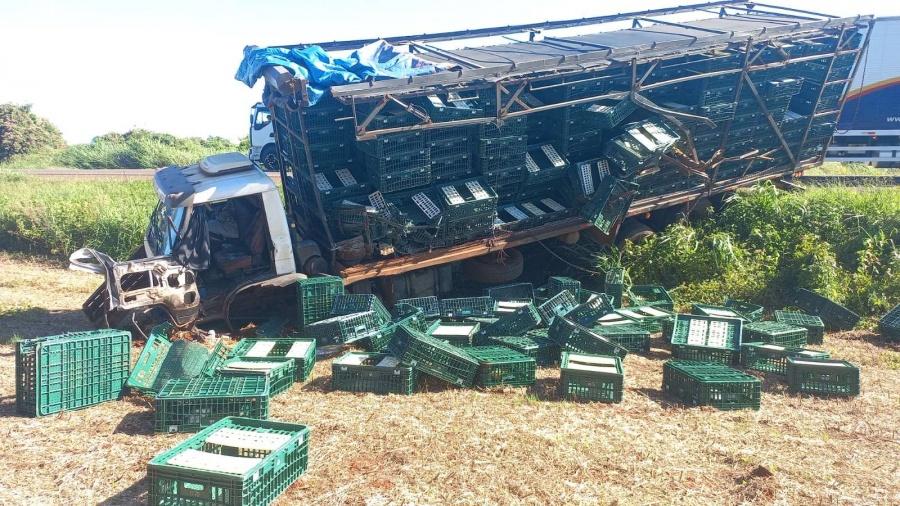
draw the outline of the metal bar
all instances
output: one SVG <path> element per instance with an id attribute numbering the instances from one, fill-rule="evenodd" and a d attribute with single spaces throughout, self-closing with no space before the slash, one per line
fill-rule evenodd
<path id="1" fill-rule="evenodd" d="M 732 9 L 750 13 L 754 13 L 758 12 L 784 18 L 790 18 L 814 21 L 820 20 L 820 18 L 814 18 L 802 16 L 795 14 L 791 14 L 768 11 L 758 10 L 755 9 L 737 6 L 725 6 L 720 9 L 720 17 L 722 17 L 722 13 L 727 9 Z M 729 16 L 726 11 L 723 16 Z"/>
<path id="2" fill-rule="evenodd" d="M 650 66 L 644 74 L 638 81 L 635 88 L 640 88 L 649 77 L 656 68 L 661 60 L 654 60 Z"/>
<path id="3" fill-rule="evenodd" d="M 441 57 L 470 68 L 484 68 L 483 66 L 469 59 L 464 58 L 447 51 L 419 42 L 410 42 L 410 46 L 416 48 L 435 54 Z"/>
<path id="4" fill-rule="evenodd" d="M 545 36 L 544 38 L 545 42 L 547 40 L 560 43 L 566 43 L 574 45 L 580 45 L 599 49 L 612 50 L 613 48 L 609 46 L 587 41 L 574 41 L 569 39 L 563 38 L 551 37 Z"/>
<path id="5" fill-rule="evenodd" d="M 753 2 L 754 8 L 750 10 L 758 11 L 755 7 L 772 8 L 792 13 L 809 14 L 807 15 L 817 16 L 821 18 L 828 18 L 832 19 L 840 17 L 838 16 L 812 11 L 792 8 L 763 3 Z M 761 11 L 767 13 L 772 13 L 769 11 Z"/>
<path id="6" fill-rule="evenodd" d="M 809 119 L 803 133 L 802 139 L 799 145 L 798 150 L 802 152 L 807 142 L 809 133 L 815 120 L 815 107 L 818 107 L 824 93 L 830 75 L 841 48 L 844 37 L 847 32 L 846 25 L 843 25 L 833 54 L 829 61 L 825 74 L 823 77 L 823 82 L 818 94 L 813 111 L 811 111 Z M 824 156 L 825 151 L 823 150 L 822 156 Z"/>
<path id="7" fill-rule="evenodd" d="M 747 41 L 745 49 L 744 61 L 742 67 L 743 72 L 739 73 L 734 96 L 735 110 L 735 114 L 729 118 L 725 125 L 722 139 L 719 146 L 719 150 L 724 150 L 726 144 L 734 121 L 734 117 L 737 113 L 737 108 L 741 98 L 744 80 L 743 79 L 744 72 L 750 67 L 750 55 L 753 45 L 753 40 L 751 36 Z"/>
<path id="8" fill-rule="evenodd" d="M 322 202 L 321 196 L 315 184 L 314 164 L 307 134 L 307 130 L 302 112 L 303 107 L 301 106 L 297 113 L 300 126 L 300 133 L 304 147 L 305 157 L 307 163 L 308 181 L 311 190 L 314 194 L 315 204 L 318 212 L 317 217 L 321 225 L 325 232 L 325 238 L 327 239 L 329 247 L 333 249 L 335 244 L 330 228 L 328 225 L 325 211 Z"/>
<path id="9" fill-rule="evenodd" d="M 693 11 L 703 8 L 745 4 L 743 1 L 727 0 L 692 4 L 674 7 L 653 9 L 584 18 L 505 26 L 455 31 L 441 32 L 430 34 L 416 34 L 386 37 L 382 39 L 392 44 L 405 43 L 411 41 L 437 42 L 442 41 L 472 38 L 506 35 L 537 30 L 547 30 L 601 24 L 633 18 L 639 16 L 667 15 Z M 303 48 L 313 45 L 317 45 L 328 51 L 355 49 L 381 39 L 375 38 L 338 41 L 326 41 L 315 43 L 307 43 L 278 46 L 288 48 Z"/>
<path id="10" fill-rule="evenodd" d="M 430 117 L 426 112 L 421 111 L 412 104 L 408 104 L 398 99 L 392 95 L 388 95 L 389 99 L 400 106 L 408 113 L 416 117 L 426 123 L 432 122 Z"/>
<path id="11" fill-rule="evenodd" d="M 718 34 L 728 34 L 732 32 L 700 27 L 682 23 L 667 21 L 646 17 L 636 17 L 635 20 L 642 20 L 662 25 L 683 28 L 704 32 Z"/>
<path id="12" fill-rule="evenodd" d="M 366 128 L 382 109 L 387 105 L 388 101 L 388 96 L 385 96 L 373 109 L 367 116 L 361 124 L 356 125 L 357 136 L 361 132 L 365 133 Z M 356 114 L 355 101 L 353 110 L 354 114 L 354 118 L 356 118 Z"/>
<path id="13" fill-rule="evenodd" d="M 786 141 L 777 123 L 776 123 L 765 102 L 759 94 L 755 86 L 748 73 L 744 72 L 742 75 L 748 86 L 748 88 L 754 96 L 760 108 L 764 114 L 771 127 L 778 138 L 783 148 L 795 167 L 797 164 L 797 160 Z"/>

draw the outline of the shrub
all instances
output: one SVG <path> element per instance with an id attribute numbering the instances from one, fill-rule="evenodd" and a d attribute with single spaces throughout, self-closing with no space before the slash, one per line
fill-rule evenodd
<path id="1" fill-rule="evenodd" d="M 20 156 L 63 147 L 65 143 L 59 130 L 47 120 L 38 116 L 31 111 L 31 105 L 0 104 L 0 162 L 4 162 L 15 156 Z"/>

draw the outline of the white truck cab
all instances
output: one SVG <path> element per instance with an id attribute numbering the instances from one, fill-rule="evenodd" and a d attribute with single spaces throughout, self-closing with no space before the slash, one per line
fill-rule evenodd
<path id="1" fill-rule="evenodd" d="M 257 103 L 251 109 L 249 139 L 250 146 L 249 159 L 255 163 L 259 164 L 267 171 L 277 171 L 279 168 L 277 164 L 277 149 L 275 144 L 274 133 L 271 117 L 271 113 L 265 105 L 261 103 Z"/>
<path id="2" fill-rule="evenodd" d="M 154 176 L 154 186 L 160 200 L 151 218 L 144 244 L 129 261 L 115 262 L 105 254 L 88 249 L 77 250 L 69 259 L 72 268 L 105 274 L 106 281 L 85 304 L 84 310 L 95 324 L 117 326 L 129 323 L 122 318 L 154 309 L 163 309 L 177 325 L 187 325 L 199 319 L 228 319 L 231 304 L 239 293 L 265 286 L 288 286 L 301 276 L 296 271 L 290 231 L 280 196 L 273 181 L 244 155 L 239 153 L 225 153 L 204 158 L 197 164 L 185 167 L 173 166 L 159 169 Z"/>

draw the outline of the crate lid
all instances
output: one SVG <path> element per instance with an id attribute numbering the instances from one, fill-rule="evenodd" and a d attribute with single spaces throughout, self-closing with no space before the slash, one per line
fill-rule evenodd
<path id="1" fill-rule="evenodd" d="M 396 357 L 392 356 L 385 356 L 377 365 L 377 367 L 383 367 L 392 368 L 396 367 L 400 365 L 400 359 Z"/>
<path id="2" fill-rule="evenodd" d="M 255 362 L 237 360 L 226 364 L 222 369 L 225 371 L 238 371 L 269 372 L 282 366 L 283 366 L 284 362 L 265 362 L 263 361 Z"/>
<path id="3" fill-rule="evenodd" d="M 297 341 L 293 343 L 288 351 L 285 356 L 289 358 L 300 358 L 305 357 L 313 343 L 313 341 L 309 340 L 304 340 L 302 341 Z"/>
<path id="4" fill-rule="evenodd" d="M 244 355 L 246 357 L 255 357 L 259 358 L 263 357 L 267 357 L 272 350 L 276 344 L 274 341 L 256 341 Z"/>
<path id="5" fill-rule="evenodd" d="M 843 362 L 835 361 L 831 361 L 819 360 L 815 361 L 799 360 L 794 359 L 790 361 L 794 364 L 805 365 L 819 366 L 832 367 L 852 367 L 848 364 Z"/>
<path id="6" fill-rule="evenodd" d="M 361 353 L 355 353 L 351 352 L 344 355 L 334 362 L 343 365 L 362 365 L 365 361 L 369 359 L 369 355 Z"/>
<path id="7" fill-rule="evenodd" d="M 262 462 L 262 458 L 236 457 L 212 453 L 191 449 L 186 449 L 167 460 L 166 464 L 192 469 L 238 475 L 244 475 Z"/>
<path id="8" fill-rule="evenodd" d="M 265 432 L 260 432 L 228 427 L 222 427 L 211 433 L 204 441 L 208 444 L 212 444 L 224 447 L 271 452 L 277 450 L 292 439 L 290 435 Z"/>
<path id="9" fill-rule="evenodd" d="M 472 334 L 477 326 L 473 324 L 469 325 L 445 325 L 441 324 L 430 334 L 433 336 L 467 336 Z"/>

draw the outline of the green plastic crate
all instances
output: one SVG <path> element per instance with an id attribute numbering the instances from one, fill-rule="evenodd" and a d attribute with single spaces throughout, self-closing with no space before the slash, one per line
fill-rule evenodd
<path id="1" fill-rule="evenodd" d="M 401 358 L 403 363 L 411 366 L 420 372 L 437 378 L 458 386 L 469 387 L 473 385 L 479 363 L 467 354 L 464 350 L 437 339 L 412 330 L 405 326 L 401 326 L 396 333 L 406 339 L 406 345 Z"/>
<path id="2" fill-rule="evenodd" d="M 244 357 L 226 360 L 216 372 L 221 376 L 260 376 L 268 379 L 270 396 L 273 397 L 289 389 L 293 385 L 295 374 L 295 363 L 293 359 L 285 358 L 263 358 Z"/>
<path id="3" fill-rule="evenodd" d="M 427 335 L 446 341 L 455 346 L 462 347 L 467 347 L 472 345 L 473 337 L 480 331 L 480 324 L 477 322 L 467 322 L 441 321 L 439 320 L 432 323 L 426 331 Z"/>
<path id="4" fill-rule="evenodd" d="M 709 316 L 679 314 L 675 316 L 670 342 L 674 345 L 683 345 L 698 346 L 735 351 L 740 349 L 743 325 L 743 320 L 739 319 L 725 318 Z"/>
<path id="5" fill-rule="evenodd" d="M 580 325 L 587 327 L 594 325 L 600 318 L 614 310 L 611 298 L 605 294 L 591 294 L 587 299 L 563 316 Z"/>
<path id="6" fill-rule="evenodd" d="M 328 275 L 322 275 L 303 279 L 298 281 L 297 288 L 299 310 L 298 321 L 302 327 L 321 320 L 326 319 L 330 316 L 334 297 L 345 292 L 342 278 Z"/>
<path id="7" fill-rule="evenodd" d="M 548 338 L 546 329 L 536 329 L 528 332 L 525 336 L 494 336 L 487 339 L 490 344 L 494 344 L 501 345 L 519 352 L 534 359 L 537 367 L 544 367 L 550 366 L 559 362 L 560 350 L 560 346 Z"/>
<path id="8" fill-rule="evenodd" d="M 505 299 L 503 300 L 494 300 L 494 306 L 493 313 L 495 317 L 495 321 L 500 318 L 514 313 L 523 307 L 536 302 L 532 299 Z"/>
<path id="9" fill-rule="evenodd" d="M 626 349 L 631 352 L 650 352 L 650 332 L 640 325 L 634 324 L 624 324 L 622 325 L 598 326 L 593 328 L 594 331 Z"/>
<path id="10" fill-rule="evenodd" d="M 547 288 L 547 295 L 552 296 L 566 290 L 577 297 L 581 293 L 581 282 L 573 278 L 561 276 L 552 276 L 548 279 Z"/>
<path id="11" fill-rule="evenodd" d="M 574 309 L 579 305 L 574 295 L 565 289 L 552 296 L 546 301 L 538 306 L 537 309 L 543 323 L 549 327 L 555 317 L 565 315 Z"/>
<path id="12" fill-rule="evenodd" d="M 335 360 L 332 364 L 332 386 L 334 390 L 354 392 L 366 392 L 378 394 L 392 394 L 411 395 L 416 390 L 417 372 L 412 368 L 401 364 L 399 358 L 383 353 L 370 353 L 350 352 Z"/>
<path id="13" fill-rule="evenodd" d="M 650 332 L 662 332 L 666 323 L 674 321 L 675 313 L 666 310 L 657 306 L 635 306 L 617 310 L 617 313 L 632 319 L 639 323 Z"/>
<path id="14" fill-rule="evenodd" d="M 316 359 L 316 341 L 312 339 L 264 339 L 242 340 L 231 350 L 230 357 L 237 358 L 249 357 L 254 358 L 289 358 L 295 361 L 295 382 L 302 382 L 307 380 L 313 369 Z"/>
<path id="15" fill-rule="evenodd" d="M 900 303 L 882 317 L 879 321 L 879 329 L 890 340 L 900 339 Z"/>
<path id="16" fill-rule="evenodd" d="M 807 342 L 810 344 L 822 344 L 824 340 L 825 327 L 824 323 L 820 317 L 800 312 L 781 310 L 775 310 L 775 320 L 781 322 L 795 326 L 807 328 Z"/>
<path id="17" fill-rule="evenodd" d="M 710 316 L 721 318 L 741 319 L 747 321 L 748 319 L 737 310 L 723 306 L 697 303 L 693 303 L 691 312 L 695 315 Z"/>
<path id="18" fill-rule="evenodd" d="M 38 417 L 68 410 L 80 409 L 119 398 L 130 372 L 131 336 L 129 332 L 109 329 L 81 332 L 24 340 L 16 343 L 15 375 L 16 379 L 16 407 L 18 412 L 24 415 Z"/>
<path id="19" fill-rule="evenodd" d="M 612 305 L 616 308 L 621 308 L 623 304 L 624 286 L 624 278 L 625 270 L 622 268 L 610 268 L 605 274 L 604 293 L 605 293 L 612 298 Z"/>
<path id="20" fill-rule="evenodd" d="M 504 346 L 478 346 L 467 348 L 465 352 L 480 363 L 475 378 L 475 385 L 484 388 L 502 385 L 519 386 L 526 386 L 535 384 L 535 373 L 536 363 L 534 359 Z"/>
<path id="21" fill-rule="evenodd" d="M 391 353 L 395 356 L 402 356 L 402 349 L 394 348 L 395 343 L 395 337 L 400 326 L 406 326 L 418 332 L 426 332 L 428 328 L 428 323 L 422 311 L 417 309 L 415 313 L 410 314 L 404 317 L 396 319 L 393 323 L 380 329 L 376 332 L 369 335 L 365 341 L 367 351 L 378 353 Z"/>
<path id="22" fill-rule="evenodd" d="M 372 294 L 351 294 L 343 293 L 335 296 L 332 303 L 331 316 L 342 316 L 366 312 L 373 312 L 377 324 L 382 325 L 389 323 L 392 320 L 391 315 L 377 296 Z"/>
<path id="23" fill-rule="evenodd" d="M 801 288 L 796 290 L 794 297 L 794 305 L 806 312 L 820 317 L 828 328 L 836 330 L 849 330 L 855 327 L 858 323 L 860 319 L 859 315 L 839 304 L 821 295 L 806 289 Z"/>
<path id="24" fill-rule="evenodd" d="M 397 300 L 395 307 L 405 304 L 412 306 L 421 310 L 426 318 L 435 318 L 439 317 L 441 313 L 440 308 L 440 300 L 435 296 L 427 296 L 425 297 L 409 298 Z"/>
<path id="25" fill-rule="evenodd" d="M 760 406 L 761 390 L 761 381 L 756 378 L 720 364 L 675 360 L 669 360 L 664 364 L 662 389 L 664 394 L 688 406 L 709 405 L 721 410 L 752 409 L 758 410 Z"/>
<path id="26" fill-rule="evenodd" d="M 562 352 L 561 358 L 559 392 L 560 396 L 568 399 L 617 403 L 621 402 L 623 390 L 623 372 L 622 359 L 617 356 L 591 355 L 582 353 Z"/>
<path id="27" fill-rule="evenodd" d="M 514 283 L 498 286 L 490 287 L 485 290 L 486 295 L 495 300 L 534 300 L 534 286 L 530 283 Z"/>
<path id="28" fill-rule="evenodd" d="M 450 298 L 441 300 L 441 317 L 446 318 L 453 318 L 460 319 L 472 317 L 493 317 L 494 301 L 491 297 L 484 296 L 482 297 Z"/>
<path id="29" fill-rule="evenodd" d="M 231 354 L 231 350 L 220 337 L 217 341 L 210 353 L 208 358 L 201 370 L 202 374 L 208 377 L 213 377 L 216 373 L 216 372 L 229 357 Z"/>
<path id="30" fill-rule="evenodd" d="M 674 301 L 668 292 L 664 287 L 657 285 L 633 285 L 629 290 L 629 298 L 632 305 L 650 306 L 659 307 L 668 311 L 674 311 Z"/>
<path id="31" fill-rule="evenodd" d="M 743 301 L 736 300 L 729 298 L 725 299 L 724 307 L 731 309 L 737 312 L 748 320 L 751 321 L 760 321 L 763 319 L 765 310 L 763 306 Z"/>
<path id="32" fill-rule="evenodd" d="M 736 355 L 734 350 L 713 348 L 702 346 L 697 346 L 678 344 L 672 344 L 672 356 L 677 359 L 689 361 L 715 363 L 729 365 L 735 362 Z"/>
<path id="33" fill-rule="evenodd" d="M 174 447 L 155 456 L 148 465 L 148 504 L 153 505 L 189 504 L 193 506 L 250 505 L 265 505 L 271 503 L 307 470 L 310 430 L 304 425 L 227 416 Z"/>
<path id="34" fill-rule="evenodd" d="M 801 348 L 807 344 L 807 332 L 806 328 L 776 321 L 763 321 L 759 322 L 755 322 L 744 325 L 742 341 L 747 342 L 761 342 L 796 348 Z"/>
<path id="35" fill-rule="evenodd" d="M 745 343 L 741 345 L 740 364 L 744 368 L 786 376 L 787 357 L 810 358 L 830 358 L 829 353 L 822 351 L 788 347 L 766 343 Z"/>
<path id="36" fill-rule="evenodd" d="M 560 345 L 563 350 L 588 354 L 609 355 L 623 358 L 628 355 L 628 350 L 609 339 L 592 330 L 577 324 L 564 317 L 554 319 L 548 334 L 553 341 Z"/>
<path id="37" fill-rule="evenodd" d="M 491 336 L 512 335 L 523 335 L 528 331 L 533 329 L 541 324 L 542 318 L 537 308 L 532 303 L 521 307 L 511 314 L 502 317 L 492 324 L 483 325 L 475 337 L 475 341 L 479 343 L 484 339 Z"/>
<path id="38" fill-rule="evenodd" d="M 860 386 L 859 369 L 851 363 L 841 360 L 792 357 L 788 357 L 786 367 L 787 383 L 791 392 L 798 393 L 805 393 L 823 396 L 855 396 L 860 394 Z"/>
<path id="39" fill-rule="evenodd" d="M 269 415 L 269 387 L 267 378 L 260 376 L 226 376 L 212 377 L 201 376 L 191 379 L 174 379 L 167 382 L 156 397 L 154 431 L 159 432 L 195 432 L 210 425 L 227 416 L 236 416 L 266 420 Z"/>
<path id="40" fill-rule="evenodd" d="M 336 316 L 313 323 L 304 327 L 304 333 L 306 337 L 315 339 L 321 345 L 351 343 L 364 340 L 371 334 L 375 333 L 384 326 L 372 311 Z"/>

